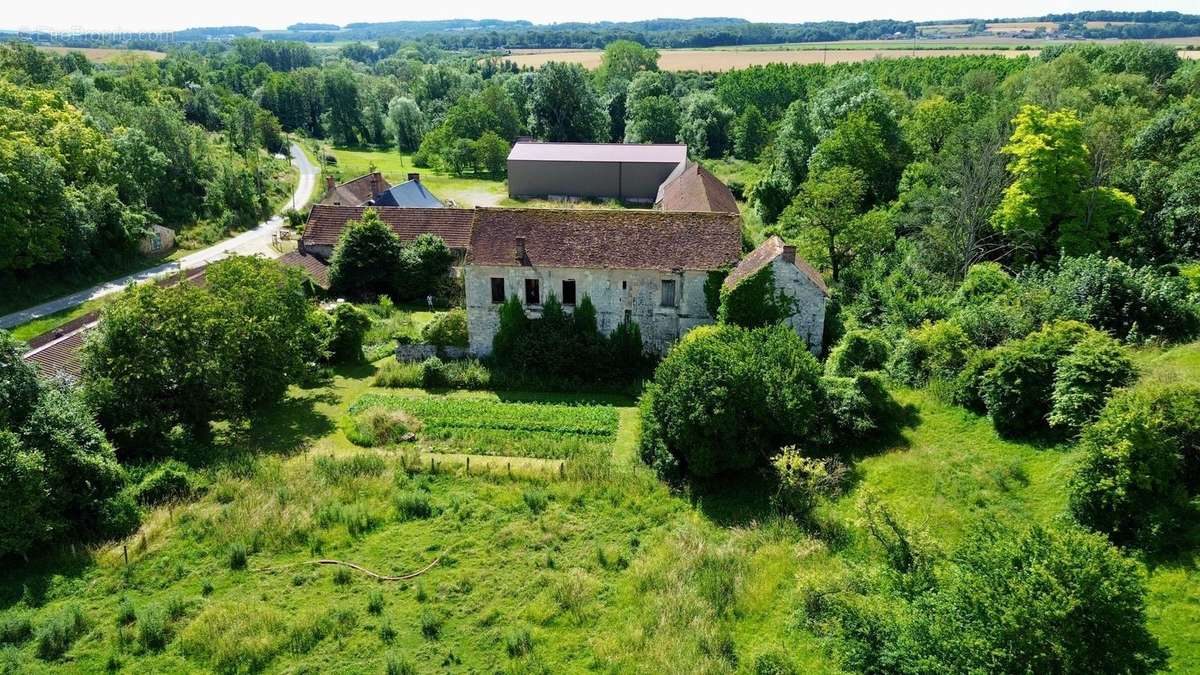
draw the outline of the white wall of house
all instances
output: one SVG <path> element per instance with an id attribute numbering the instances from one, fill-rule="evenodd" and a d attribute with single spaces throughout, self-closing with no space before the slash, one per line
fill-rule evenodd
<path id="1" fill-rule="evenodd" d="M 706 309 L 704 290 L 707 271 L 606 270 L 521 266 L 488 266 L 468 264 L 465 268 L 465 292 L 471 355 L 485 356 L 491 353 L 493 339 L 499 326 L 499 304 L 492 301 L 492 278 L 504 279 L 505 298 L 514 294 L 525 304 L 525 279 L 537 279 L 542 303 L 553 293 L 561 302 L 563 298 L 563 280 L 575 280 L 577 304 L 587 294 L 596 308 L 598 327 L 603 334 L 610 334 L 628 315 L 639 327 L 645 344 L 649 350 L 662 353 L 694 326 L 712 323 L 714 319 Z M 674 282 L 675 302 L 673 306 L 663 305 L 663 281 Z M 526 314 L 531 317 L 541 316 L 542 304 L 526 305 Z"/>

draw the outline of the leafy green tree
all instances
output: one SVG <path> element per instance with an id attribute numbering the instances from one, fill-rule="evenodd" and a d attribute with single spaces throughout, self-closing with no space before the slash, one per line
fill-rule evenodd
<path id="1" fill-rule="evenodd" d="M 374 209 L 366 209 L 361 220 L 348 222 L 335 248 L 330 263 L 329 276 L 332 291 L 352 297 L 373 297 L 396 294 L 398 282 L 405 270 L 404 247 L 398 236 L 381 220 Z"/>
<path id="2" fill-rule="evenodd" d="M 327 127 L 330 133 L 339 143 L 351 145 L 357 142 L 362 128 L 362 112 L 359 88 L 352 71 L 345 67 L 335 67 L 321 72 L 321 92 Z"/>
<path id="3" fill-rule="evenodd" d="M 600 98 L 592 87 L 588 73 L 578 64 L 552 62 L 543 66 L 537 73 L 529 99 L 530 118 L 529 127 L 531 134 L 543 140 L 561 142 L 567 141 L 582 142 L 604 140 L 608 130 L 608 123 Z"/>
<path id="4" fill-rule="evenodd" d="M 901 127 L 905 139 L 917 158 L 924 159 L 938 156 L 950 141 L 953 134 L 961 122 L 963 111 L 959 105 L 940 95 L 935 95 L 917 102 L 910 115 L 903 120 Z"/>
<path id="5" fill-rule="evenodd" d="M 51 489 L 46 474 L 45 458 L 40 452 L 23 447 L 18 435 L 6 429 L 0 429 L 0 555 L 28 552 L 35 545 L 48 539 L 53 531 L 50 508 L 47 504 Z"/>
<path id="6" fill-rule="evenodd" d="M 1014 178 L 992 219 L 996 227 L 1009 236 L 1031 247 L 1036 255 L 1043 256 L 1058 250 L 1068 255 L 1079 255 L 1106 250 L 1114 238 L 1120 236 L 1139 216 L 1133 197 L 1113 188 L 1090 187 L 1090 174 L 1082 124 L 1072 111 L 1049 112 L 1035 106 L 1025 106 L 1014 120 L 1015 129 L 1009 143 L 1002 150 L 1012 158 L 1007 168 Z"/>
<path id="7" fill-rule="evenodd" d="M 800 194 L 780 218 L 780 227 L 789 239 L 798 240 L 811 260 L 829 268 L 835 281 L 856 256 L 865 251 L 878 250 L 895 236 L 886 212 L 876 211 L 860 215 L 859 211 L 867 189 L 861 173 L 853 168 L 837 166 L 812 177 L 801 186 Z"/>
<path id="8" fill-rule="evenodd" d="M 507 165 L 507 159 L 510 149 L 510 144 L 494 132 L 488 131 L 474 142 L 475 165 L 492 174 L 501 174 L 505 172 Z"/>
<path id="9" fill-rule="evenodd" d="M 435 294 L 441 281 L 448 278 L 450 268 L 454 261 L 454 255 L 442 238 L 433 234 L 425 233 L 420 235 L 404 248 L 406 266 L 399 284 L 406 298 L 424 299 L 425 294 Z"/>
<path id="10" fill-rule="evenodd" d="M 885 204 L 895 197 L 898 179 L 904 164 L 904 157 L 895 143 L 890 143 L 882 127 L 861 110 L 849 114 L 818 142 L 809 161 L 808 171 L 812 174 L 818 174 L 837 166 L 851 167 L 857 170 L 864 178 L 867 189 L 865 196 L 865 207 Z"/>
<path id="11" fill-rule="evenodd" d="M 750 105 L 737 116 L 732 130 L 734 156 L 741 160 L 756 161 L 769 139 L 769 126 L 767 120 L 755 105 Z"/>
<path id="12" fill-rule="evenodd" d="M 397 96 L 389 102 L 387 117 L 387 124 L 399 153 L 410 153 L 416 151 L 424 134 L 425 122 L 424 116 L 418 105 L 413 99 L 401 96 Z"/>
<path id="13" fill-rule="evenodd" d="M 629 107 L 625 132 L 625 143 L 666 143 L 675 142 L 680 132 L 680 110 L 678 102 L 672 97 L 662 95 L 642 98 Z"/>
<path id="14" fill-rule="evenodd" d="M 38 399 L 41 389 L 34 366 L 21 358 L 22 351 L 18 342 L 6 331 L 0 329 L 0 428 L 17 428 L 26 418 Z"/>
<path id="15" fill-rule="evenodd" d="M 734 113 L 723 105 L 714 93 L 705 91 L 688 94 L 682 101 L 678 135 L 679 141 L 687 145 L 690 153 L 693 157 L 715 158 L 724 156 L 729 148 L 730 142 L 728 129 Z"/>
<path id="16" fill-rule="evenodd" d="M 363 345 L 365 336 L 371 325 L 370 315 L 350 303 L 339 303 L 333 311 L 333 322 L 329 350 L 331 359 L 336 363 L 355 364 L 364 361 Z"/>
<path id="17" fill-rule="evenodd" d="M 601 59 L 601 64 L 597 72 L 597 77 L 602 83 L 613 79 L 629 81 L 638 73 L 644 71 L 656 71 L 659 54 L 657 50 L 646 47 L 630 40 L 617 40 L 606 44 Z"/>

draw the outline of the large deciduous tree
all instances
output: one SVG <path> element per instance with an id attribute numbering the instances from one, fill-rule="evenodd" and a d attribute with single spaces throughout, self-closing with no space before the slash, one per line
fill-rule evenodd
<path id="1" fill-rule="evenodd" d="M 1067 255 L 1079 255 L 1106 250 L 1140 216 L 1132 196 L 1113 188 L 1092 186 L 1088 151 L 1084 143 L 1083 124 L 1072 111 L 1049 112 L 1036 106 L 1024 106 L 1014 120 L 1015 129 L 1003 152 L 1012 158 L 1007 169 L 1014 178 L 992 219 L 996 227 L 1010 237 L 1031 247 L 1036 256 L 1042 257 L 1061 252 Z"/>
<path id="2" fill-rule="evenodd" d="M 593 88 L 588 73 L 578 64 L 551 62 L 542 67 L 535 78 L 529 102 L 530 115 L 529 128 L 532 134 L 542 140 L 561 142 L 567 141 L 584 142 L 603 140 L 608 134 L 608 121 L 599 97 Z"/>

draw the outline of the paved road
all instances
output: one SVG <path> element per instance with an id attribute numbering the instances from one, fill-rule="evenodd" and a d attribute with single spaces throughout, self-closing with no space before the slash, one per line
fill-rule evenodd
<path id="1" fill-rule="evenodd" d="M 233 254 L 251 255 L 257 253 L 270 257 L 279 255 L 271 246 L 272 236 L 281 226 L 283 221 L 281 216 L 277 215 L 253 229 L 209 247 L 184 256 L 174 261 L 116 279 L 33 307 L 0 317 L 0 328 L 12 328 L 37 318 L 65 310 L 124 289 L 131 284 L 152 279 L 209 264 Z M 292 164 L 299 169 L 299 180 L 292 199 L 299 208 L 307 202 L 319 173 L 319 168 L 310 162 L 299 146 L 293 142 L 291 146 Z"/>

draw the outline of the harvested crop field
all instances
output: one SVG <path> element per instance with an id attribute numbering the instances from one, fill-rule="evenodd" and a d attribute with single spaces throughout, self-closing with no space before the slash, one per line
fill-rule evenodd
<path id="1" fill-rule="evenodd" d="M 1037 57 L 1039 50 L 938 49 L 925 49 L 884 48 L 872 49 L 720 50 L 661 50 L 658 66 L 663 71 L 725 71 L 772 63 L 798 64 L 860 62 L 880 58 L 980 55 L 1023 56 Z M 539 50 L 530 51 L 514 50 L 508 59 L 522 66 L 539 67 L 545 63 L 554 61 L 578 63 L 590 69 L 600 66 L 602 52 L 598 50 L 563 50 L 559 51 Z"/>
<path id="2" fill-rule="evenodd" d="M 162 52 L 146 50 L 99 48 L 81 48 L 53 47 L 47 46 L 40 49 L 62 55 L 71 52 L 79 52 L 92 61 L 99 63 L 107 63 L 131 57 L 140 58 L 147 58 L 153 60 L 159 60 L 166 57 L 166 53 Z"/>

